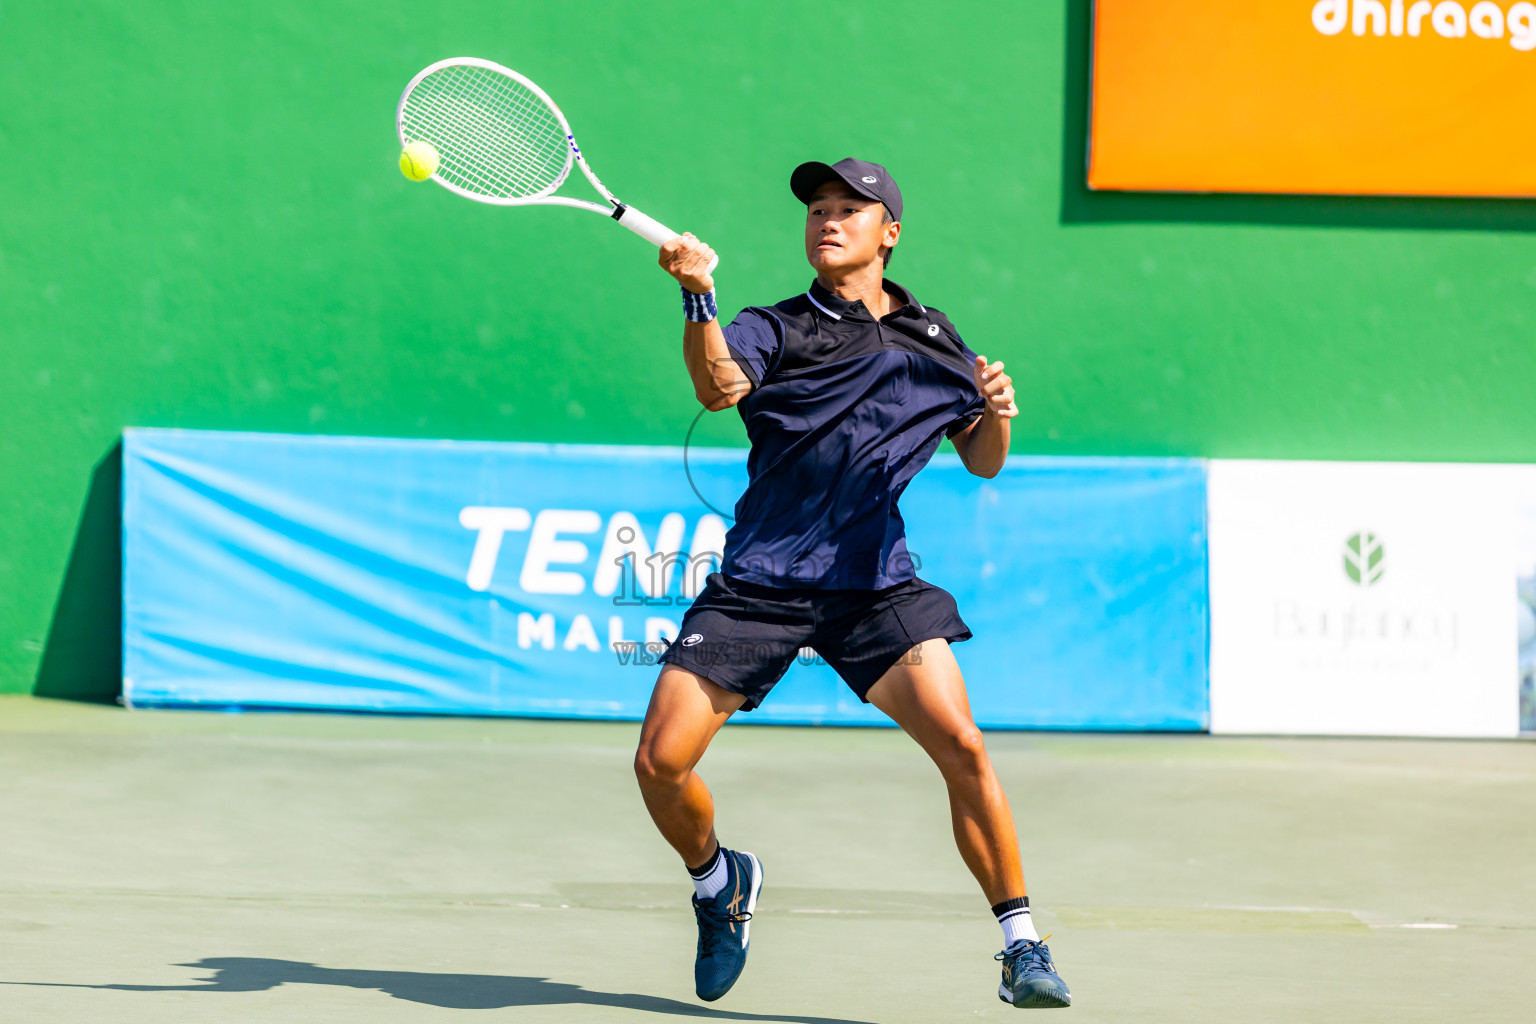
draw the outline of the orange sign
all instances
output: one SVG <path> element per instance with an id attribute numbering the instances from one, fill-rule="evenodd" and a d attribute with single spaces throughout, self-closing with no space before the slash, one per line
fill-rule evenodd
<path id="1" fill-rule="evenodd" d="M 1164 191 L 1492 196 L 1536 196 L 1536 3 L 1399 0 L 1096 0 L 1088 184 L 1093 189 Z"/>

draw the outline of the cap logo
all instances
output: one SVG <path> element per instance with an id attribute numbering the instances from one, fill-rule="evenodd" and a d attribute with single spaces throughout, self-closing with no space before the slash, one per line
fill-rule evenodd
<path id="1" fill-rule="evenodd" d="M 930 324 L 927 329 L 927 332 L 930 337 L 934 337 L 938 335 L 940 330 L 939 326 L 936 324 Z"/>
<path id="2" fill-rule="evenodd" d="M 872 184 L 877 183 L 878 179 L 874 176 L 862 176 L 861 181 L 865 183 Z"/>

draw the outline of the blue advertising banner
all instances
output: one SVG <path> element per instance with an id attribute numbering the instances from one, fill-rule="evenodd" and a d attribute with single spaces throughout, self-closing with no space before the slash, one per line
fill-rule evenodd
<path id="1" fill-rule="evenodd" d="M 124 695 L 131 706 L 234 706 L 635 719 L 643 716 L 662 647 L 719 557 L 734 497 L 745 485 L 745 450 L 402 440 L 133 429 L 124 441 Z M 956 646 L 978 722 L 986 727 L 1203 730 L 1208 718 L 1205 472 L 1196 461 L 1015 457 L 993 481 L 969 476 L 954 455 L 940 455 L 917 479 L 901 502 L 920 575 L 952 592 L 977 638 Z M 764 705 L 741 719 L 777 723 L 886 724 L 808 650 Z"/>

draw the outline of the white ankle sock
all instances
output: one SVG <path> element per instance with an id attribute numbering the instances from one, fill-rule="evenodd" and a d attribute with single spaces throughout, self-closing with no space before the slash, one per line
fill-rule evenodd
<path id="1" fill-rule="evenodd" d="M 1021 940 L 1039 941 L 1039 936 L 1033 923 L 1026 896 L 1017 899 L 1005 901 L 992 908 L 1003 931 L 1005 948 Z"/>
<path id="2" fill-rule="evenodd" d="M 717 852 L 712 861 L 702 869 L 703 874 L 696 874 L 693 869 L 689 869 L 699 900 L 712 899 L 725 887 L 728 877 L 728 870 L 723 848 L 717 848 Z"/>

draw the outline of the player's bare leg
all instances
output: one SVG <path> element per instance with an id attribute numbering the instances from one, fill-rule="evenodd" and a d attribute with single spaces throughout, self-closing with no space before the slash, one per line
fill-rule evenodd
<path id="1" fill-rule="evenodd" d="M 906 731 L 932 757 L 948 788 L 955 838 L 963 859 L 991 904 L 1026 896 L 1015 826 L 1007 798 L 990 762 L 981 732 L 974 724 L 961 672 L 947 643 L 941 639 L 924 642 L 884 674 L 867 693 L 868 699 Z"/>
<path id="2" fill-rule="evenodd" d="M 954 834 L 962 857 L 999 917 L 1005 936 L 1003 983 L 998 995 L 1015 1006 L 1041 1007 L 1070 1005 L 1070 993 L 1055 971 L 1048 950 L 1035 932 L 1029 913 L 1014 821 L 1008 801 L 987 754 L 983 736 L 974 723 L 962 675 L 947 642 L 941 639 L 922 642 L 881 677 L 867 693 L 868 700 L 901 726 L 933 759 L 948 788 Z"/>
<path id="3" fill-rule="evenodd" d="M 665 666 L 658 680 L 643 725 L 634 766 L 646 806 L 659 830 L 684 860 L 695 883 L 694 907 L 699 927 L 699 943 L 695 971 L 697 993 L 702 1000 L 717 1000 L 736 982 L 747 959 L 750 920 L 762 882 L 762 866 L 754 855 L 721 848 L 715 836 L 713 796 L 695 769 L 714 736 L 746 699 L 693 672 L 674 665 Z"/>
<path id="4" fill-rule="evenodd" d="M 718 845 L 714 835 L 714 806 L 711 792 L 694 769 L 714 737 L 730 716 L 744 704 L 744 697 L 724 689 L 691 671 L 668 664 L 659 675 L 644 722 L 634 766 L 644 801 L 657 828 L 690 868 L 712 858 Z"/>

